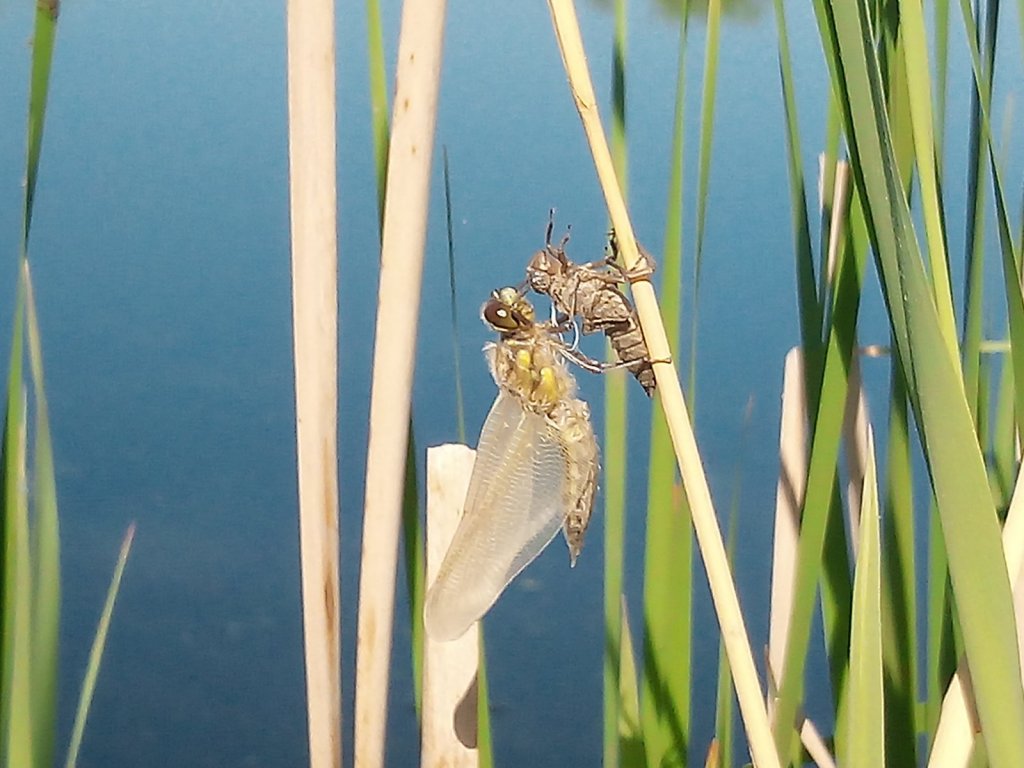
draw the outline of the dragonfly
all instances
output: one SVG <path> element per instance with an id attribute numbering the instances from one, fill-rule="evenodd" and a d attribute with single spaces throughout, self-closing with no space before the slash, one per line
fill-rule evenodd
<path id="1" fill-rule="evenodd" d="M 599 451 L 586 402 L 576 397 L 576 383 L 565 362 L 573 356 L 552 323 L 537 323 L 533 306 L 516 287 L 496 289 L 480 311 L 483 320 L 499 337 L 483 349 L 499 392 L 483 426 L 461 520 L 425 602 L 424 618 L 427 634 L 435 640 L 455 640 L 488 611 L 506 587 L 562 530 L 574 567 L 591 516 L 599 472 Z"/>
<path id="2" fill-rule="evenodd" d="M 617 263 L 618 245 L 613 232 L 609 244 L 611 255 L 599 261 L 580 264 L 572 262 L 565 253 L 568 233 L 557 246 L 550 243 L 554 220 L 551 216 L 548 224 L 544 248 L 536 252 L 528 262 L 526 283 L 536 292 L 549 297 L 556 312 L 562 314 L 570 324 L 576 316 L 581 318 L 583 335 L 603 331 L 620 362 L 610 367 L 624 367 L 632 373 L 649 397 L 653 396 L 656 384 L 652 363 L 634 306 L 620 288 L 624 283 L 650 276 L 655 270 L 654 258 L 638 244 L 641 262 L 631 270 L 625 270 Z M 582 358 L 592 364 L 589 358 Z"/>

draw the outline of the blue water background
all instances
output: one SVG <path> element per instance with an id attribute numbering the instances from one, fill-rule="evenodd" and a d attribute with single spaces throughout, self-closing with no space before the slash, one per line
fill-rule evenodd
<path id="1" fill-rule="evenodd" d="M 57 460 L 64 549 L 61 726 L 65 734 L 121 534 L 132 519 L 139 525 L 85 739 L 82 766 L 292 766 L 306 761 L 293 432 L 283 4 L 66 2 L 60 21 L 31 248 Z M 726 20 L 723 32 L 698 339 L 697 436 L 721 519 L 740 478 L 736 556 L 740 594 L 755 651 L 765 644 L 783 356 L 798 338 L 783 118 L 771 4 L 754 2 L 755 14 Z M 478 350 L 488 338 L 476 311 L 492 287 L 521 280 L 524 261 L 541 242 L 549 208 L 558 207 L 557 229 L 572 224 L 571 254 L 580 260 L 601 254 L 607 216 L 543 4 L 456 2 L 450 4 L 437 138 L 450 154 L 463 380 L 471 444 L 495 393 Z M 579 566 L 571 571 L 558 541 L 514 583 L 488 617 L 486 628 L 496 750 L 500 766 L 591 766 L 601 761 L 602 521 L 598 512 Z M 362 3 L 338 6 L 341 384 L 341 467 L 345 752 L 350 755 L 355 611 L 378 251 Z M 631 211 L 639 237 L 657 254 L 662 250 L 679 23 L 650 2 L 631 7 L 627 81 Z M 456 439 L 443 197 L 438 148 L 425 273 L 414 409 L 419 450 Z M 0 287 L 0 330 L 8 340 L 19 233 L 31 4 L 0 4 L 0 71 L 5 72 L 0 121 Z M 824 130 L 827 78 L 810 7 L 788 3 L 810 197 Z M 632 386 L 626 585 L 635 626 L 642 594 L 647 400 Z M 404 590 L 400 579 L 388 744 L 388 765 L 415 765 L 418 755 Z M 693 759 L 700 759 L 712 732 L 717 630 L 698 565 Z M 703 23 L 698 16 L 689 26 L 685 258 L 692 264 Z M 1009 180 L 1020 179 L 1022 126 L 1011 117 L 1020 86 L 1020 35 L 1011 11 L 1004 20 L 1004 56 L 1018 68 L 997 80 L 997 127 L 1006 126 Z M 947 177 L 962 187 L 969 73 L 955 32 Z M 599 5 L 582 4 L 581 22 L 605 117 L 611 70 L 611 14 Z M 876 289 L 867 292 L 861 338 L 885 344 L 889 336 Z M 392 1 L 383 8 L 388 62 L 392 73 L 400 10 Z M 886 363 L 869 362 L 864 370 L 876 408 L 886 388 Z M 581 372 L 580 387 L 601 422 L 602 381 Z M 963 223 L 954 192 L 950 236 L 958 276 Z M 1002 335 L 1001 301 L 993 301 L 985 330 Z M 810 710 L 827 702 L 826 683 L 809 685 Z M 987 291 L 999 298 L 999 272 L 992 268 Z M 689 360 L 688 339 L 676 359 Z"/>

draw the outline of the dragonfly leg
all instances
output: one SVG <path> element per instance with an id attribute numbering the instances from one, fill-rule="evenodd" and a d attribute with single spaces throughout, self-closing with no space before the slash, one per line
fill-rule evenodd
<path id="1" fill-rule="evenodd" d="M 581 368 L 592 373 L 603 373 L 610 370 L 609 366 L 618 367 L 618 364 L 606 363 L 590 357 L 574 349 L 567 347 L 560 351 L 569 361 L 577 365 Z"/>
<path id="2" fill-rule="evenodd" d="M 602 374 L 610 371 L 629 368 L 644 360 L 617 361 L 611 362 L 598 360 L 584 354 L 577 349 L 566 347 L 560 351 L 568 360 L 588 372 Z M 660 360 L 656 362 L 671 362 L 670 360 L 666 361 Z"/>

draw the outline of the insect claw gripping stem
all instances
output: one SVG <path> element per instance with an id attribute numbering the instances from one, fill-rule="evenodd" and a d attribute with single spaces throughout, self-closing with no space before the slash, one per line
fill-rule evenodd
<path id="1" fill-rule="evenodd" d="M 609 234 L 609 247 L 613 254 L 606 259 L 610 266 L 617 270 L 622 277 L 622 281 L 631 284 L 650 279 L 656 270 L 656 261 L 651 253 L 637 241 L 637 249 L 639 257 L 637 262 L 631 269 L 627 269 L 619 263 L 619 249 L 615 233 L 612 230 Z"/>

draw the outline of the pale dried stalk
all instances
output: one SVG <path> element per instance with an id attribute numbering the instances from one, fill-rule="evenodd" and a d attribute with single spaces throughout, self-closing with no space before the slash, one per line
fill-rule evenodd
<path id="1" fill-rule="evenodd" d="M 287 10 L 289 145 L 297 456 L 302 587 L 310 765 L 319 768 L 341 766 L 340 617 L 337 440 L 337 263 L 334 18 L 332 0 L 289 0 Z"/>
<path id="2" fill-rule="evenodd" d="M 430 178 L 446 4 L 444 0 L 406 0 L 402 11 L 383 229 L 371 399 L 358 616 L 355 707 L 355 764 L 361 768 L 379 768 L 384 762 L 388 686 L 392 636 L 397 557 L 420 296 L 430 185 Z"/>
<path id="3" fill-rule="evenodd" d="M 838 161 L 835 166 L 835 174 L 833 194 L 832 212 L 830 224 L 826 274 L 828 285 L 833 284 L 835 277 L 835 267 L 838 260 L 839 251 L 845 238 L 845 227 L 848 209 L 850 185 L 850 167 L 847 161 Z"/>
<path id="4" fill-rule="evenodd" d="M 805 496 L 807 472 L 807 417 L 803 355 L 800 347 L 793 347 L 786 355 L 785 362 L 779 444 L 780 470 L 777 484 L 775 522 L 773 545 L 768 654 L 769 667 L 778 680 L 784 673 L 785 651 L 790 629 L 799 535 L 800 514 Z M 768 710 L 773 719 L 775 696 L 768 695 Z"/>
<path id="5" fill-rule="evenodd" d="M 693 526 L 708 576 L 714 603 L 754 763 L 761 768 L 774 768 L 780 764 L 768 722 L 761 689 L 729 564 L 676 371 L 670 360 L 670 351 L 653 287 L 648 279 L 633 284 L 633 293 L 642 329 L 654 366 L 658 387 L 687 496 L 692 510 Z M 572 0 L 548 0 L 556 35 L 575 103 L 585 130 L 625 267 L 632 268 L 639 262 L 636 241 L 597 110 L 597 104 Z"/>
<path id="6" fill-rule="evenodd" d="M 802 710 L 798 709 L 796 717 L 797 728 L 799 732 L 801 742 L 813 762 L 820 768 L 836 768 L 835 760 L 829 751 L 827 745 L 820 732 L 811 720 L 807 718 Z M 777 681 L 779 677 L 769 658 L 767 667 L 769 711 L 771 713 L 771 702 L 777 700 L 778 696 Z"/>
<path id="7" fill-rule="evenodd" d="M 437 642 L 426 636 L 424 644 L 424 664 L 421 768 L 475 768 L 478 764 L 477 735 L 477 683 L 479 640 L 478 623 L 474 623 L 464 635 L 451 642 Z M 442 445 L 427 450 L 426 582 L 429 586 L 435 579 L 461 518 L 476 452 L 463 445 Z"/>
<path id="8" fill-rule="evenodd" d="M 862 383 L 858 354 L 851 355 L 842 433 L 844 442 L 848 476 L 847 483 L 847 520 L 854 561 L 859 553 L 860 520 L 866 469 L 869 461 L 873 461 L 873 455 L 869 455 L 868 439 L 870 431 L 867 402 Z"/>

